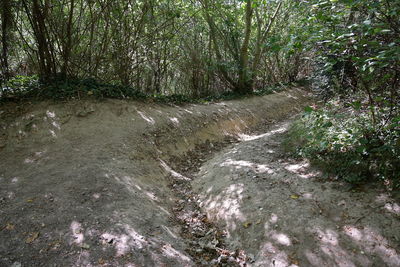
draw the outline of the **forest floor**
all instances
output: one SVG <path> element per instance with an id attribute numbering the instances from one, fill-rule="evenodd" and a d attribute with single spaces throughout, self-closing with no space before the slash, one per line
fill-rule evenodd
<path id="1" fill-rule="evenodd" d="M 298 114 L 311 100 L 305 91 L 294 88 L 283 92 L 266 96 L 202 105 L 173 106 L 120 100 L 52 102 L 11 104 L 0 106 L 0 266 L 259 266 L 400 266 L 400 208 L 398 200 L 378 185 L 354 187 L 327 177 L 304 160 L 292 158 L 284 152 L 282 144 L 294 114 Z"/>

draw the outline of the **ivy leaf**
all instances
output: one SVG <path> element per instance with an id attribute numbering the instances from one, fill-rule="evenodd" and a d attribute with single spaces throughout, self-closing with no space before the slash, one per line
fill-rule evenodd
<path id="1" fill-rule="evenodd" d="M 308 106 L 307 105 L 304 109 L 304 110 L 306 113 L 310 113 L 314 111 L 314 109 L 312 107 Z"/>
<path id="2" fill-rule="evenodd" d="M 351 104 L 355 110 L 360 110 L 361 106 L 362 106 L 360 101 L 353 101 L 355 102 L 351 102 L 353 103 Z"/>

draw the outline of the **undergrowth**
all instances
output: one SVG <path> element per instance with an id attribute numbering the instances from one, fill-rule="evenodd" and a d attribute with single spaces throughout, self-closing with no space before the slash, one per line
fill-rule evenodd
<path id="1" fill-rule="evenodd" d="M 393 120 L 373 123 L 367 110 L 363 110 L 357 106 L 356 110 L 353 105 L 343 105 L 338 101 L 332 101 L 321 109 L 307 107 L 303 115 L 293 125 L 290 130 L 285 142 L 286 149 L 298 156 L 308 158 L 315 164 L 328 173 L 335 174 L 338 179 L 343 179 L 350 183 L 357 184 L 373 181 L 381 181 L 390 188 L 400 188 L 400 116 L 394 116 Z"/>
<path id="2" fill-rule="evenodd" d="M 105 83 L 92 78 L 84 79 L 68 78 L 70 79 L 60 78 L 54 79 L 45 83 L 41 83 L 37 75 L 33 76 L 16 76 L 8 81 L 0 87 L 0 102 L 11 101 L 15 101 L 29 99 L 43 100 L 47 99 L 60 100 L 94 98 L 132 99 L 155 102 L 180 104 L 181 103 L 204 103 L 225 100 L 237 99 L 256 95 L 260 96 L 282 91 L 288 84 L 280 84 L 256 90 L 252 93 L 245 95 L 238 94 L 230 91 L 217 95 L 212 95 L 205 97 L 197 98 L 182 94 L 173 94 L 169 95 L 157 94 L 146 94 L 132 87 L 111 83 Z"/>

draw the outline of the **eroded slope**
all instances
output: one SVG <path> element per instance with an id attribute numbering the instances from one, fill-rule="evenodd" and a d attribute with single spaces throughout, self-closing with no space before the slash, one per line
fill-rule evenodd
<path id="1" fill-rule="evenodd" d="M 293 89 L 286 92 L 260 97 L 207 105 L 189 105 L 180 107 L 115 100 L 97 102 L 89 101 L 74 101 L 66 103 L 44 103 L 21 106 L 3 106 L 1 111 L 0 158 L 0 263 L 5 266 L 20 263 L 24 266 L 60 265 L 85 266 L 110 265 L 180 266 L 197 264 L 188 252 L 189 243 L 182 237 L 182 227 L 175 218 L 173 208 L 179 200 L 170 186 L 169 176 L 179 176 L 170 165 L 170 160 L 183 155 L 197 144 L 220 141 L 227 136 L 234 136 L 249 130 L 256 125 L 281 118 L 300 109 L 307 101 L 304 91 Z"/>

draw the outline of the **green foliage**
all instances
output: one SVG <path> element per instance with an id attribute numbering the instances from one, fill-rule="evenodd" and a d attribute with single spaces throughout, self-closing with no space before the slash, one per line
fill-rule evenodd
<path id="1" fill-rule="evenodd" d="M 38 99 L 56 99 L 54 100 L 71 99 L 75 98 L 77 99 L 89 97 L 106 98 L 144 98 L 143 94 L 133 88 L 116 84 L 103 83 L 94 79 L 75 79 L 71 78 L 67 79 L 61 76 L 45 82 L 40 82 L 37 76 L 17 76 L 6 83 L 6 85 L 3 89 L 3 94 L 0 99 L 5 100 L 10 98 L 13 99 L 23 99 L 27 98 Z"/>
<path id="2" fill-rule="evenodd" d="M 328 170 L 338 174 L 338 176 L 352 183 L 357 183 L 378 178 L 384 182 L 392 181 L 399 187 L 400 155 L 400 131 L 398 119 L 400 112 L 400 31 L 400 2 L 395 0 L 375 0 L 371 1 L 351 0 L 338 0 L 332 1 L 314 0 L 305 2 L 299 4 L 304 11 L 303 30 L 296 33 L 301 37 L 309 37 L 302 43 L 313 53 L 314 69 L 313 87 L 326 99 L 337 97 L 324 108 L 317 110 L 307 106 L 304 115 L 291 130 L 289 141 L 298 140 L 297 151 L 298 155 L 310 158 Z"/>
<path id="3" fill-rule="evenodd" d="M 31 76 L 26 76 L 18 75 L 5 82 L 5 83 L 0 89 L 1 94 L 0 95 L 0 100 L 2 99 L 13 98 L 20 98 L 22 97 L 28 92 L 36 90 L 38 89 L 40 85 L 39 83 L 39 79 L 37 75 Z"/>
<path id="4" fill-rule="evenodd" d="M 315 109 L 307 107 L 304 114 L 294 125 L 291 129 L 286 142 L 286 147 L 291 149 L 296 155 L 309 158 L 329 172 L 337 174 L 338 177 L 352 183 L 358 183 L 376 179 L 382 180 L 386 183 L 392 181 L 396 187 L 400 186 L 400 117 L 398 116 L 389 123 L 373 124 L 370 118 L 366 112 L 362 110 L 356 111 L 353 108 L 344 106 L 332 101 L 326 108 L 320 109 Z"/>
<path id="5" fill-rule="evenodd" d="M 145 94 L 129 86 L 124 86 L 117 83 L 106 83 L 91 78 L 83 79 L 59 77 L 45 82 L 40 82 L 38 76 L 17 76 L 8 81 L 3 88 L 0 97 L 0 101 L 32 99 L 41 100 L 45 99 L 62 100 L 92 98 L 138 99 L 152 102 L 181 104 L 186 103 L 203 103 L 226 100 L 236 99 L 254 95 L 261 96 L 284 90 L 289 84 L 282 84 L 257 90 L 251 93 L 244 95 L 230 91 L 224 92 L 221 94 L 214 94 L 203 97 L 193 97 L 183 94 L 173 94 L 169 95 L 161 94 Z"/>
<path id="6" fill-rule="evenodd" d="M 99 98 L 142 98 L 145 96 L 140 92 L 131 87 L 118 84 L 106 83 L 98 81 L 94 79 L 65 79 L 62 78 L 58 79 L 54 79 L 48 82 L 41 87 L 37 92 L 33 92 L 34 96 L 46 98 L 56 99 L 60 99 L 83 98 L 92 96 Z"/>
<path id="7" fill-rule="evenodd" d="M 363 91 L 371 95 L 371 101 L 376 97 L 386 97 L 390 91 L 396 90 L 399 85 L 400 57 L 400 18 L 400 2 L 395 0 L 375 0 L 371 1 L 349 0 L 325 1 L 315 0 L 307 16 L 306 32 L 311 33 L 308 46 L 316 51 L 316 60 L 324 65 L 318 70 L 326 73 L 329 77 L 332 88 L 336 93 L 345 94 L 352 94 L 356 91 Z"/>
<path id="8" fill-rule="evenodd" d="M 92 93 L 107 97 L 127 97 L 136 94 L 136 90 L 148 95 L 155 95 L 163 101 L 162 95 L 184 95 L 197 98 L 209 95 L 218 95 L 235 90 L 247 93 L 280 82 L 295 81 L 300 75 L 303 49 L 300 44 L 307 38 L 297 36 L 296 20 L 301 13 L 294 10 L 298 4 L 293 1 L 258 0 L 236 2 L 211 0 L 193 1 L 172 1 L 168 0 L 148 1 L 117 1 L 109 2 L 101 0 L 31 1 L 5 1 L 12 4 L 7 16 L 0 14 L 8 23 L 0 34 L 2 40 L 0 62 L 8 62 L 9 67 L 0 69 L 0 82 L 18 74 L 23 75 L 38 74 L 47 85 L 54 88 L 39 93 L 48 97 L 81 97 L 87 93 L 87 82 L 82 81 L 89 77 L 110 84 L 124 85 L 115 87 L 95 84 L 96 90 Z M 59 72 L 69 78 L 67 82 L 58 78 Z M 175 101 L 184 101 L 178 97 Z M 82 89 L 76 90 L 80 85 Z"/>

